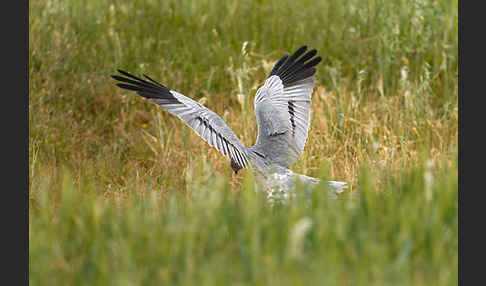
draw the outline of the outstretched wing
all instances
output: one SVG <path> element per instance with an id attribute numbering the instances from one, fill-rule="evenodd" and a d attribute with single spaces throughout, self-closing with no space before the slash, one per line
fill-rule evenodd
<path id="1" fill-rule="evenodd" d="M 314 85 L 314 74 L 316 70 L 315 66 L 322 60 L 321 56 L 314 57 L 318 52 L 314 49 L 306 53 L 307 47 L 303 46 L 290 56 L 286 54 L 276 63 L 262 87 L 257 91 L 254 102 L 256 119 L 258 123 L 258 135 L 256 144 L 253 148 L 264 155 L 269 162 L 279 164 L 287 167 L 294 163 L 301 156 L 307 139 L 310 120 L 310 110 L 311 98 Z"/>
<path id="2" fill-rule="evenodd" d="M 249 163 L 248 157 L 245 146 L 241 142 L 234 133 L 227 125 L 217 114 L 191 99 L 175 91 L 169 89 L 146 75 L 143 75 L 148 81 L 121 70 L 117 71 L 126 77 L 116 75 L 112 75 L 113 78 L 124 83 L 117 83 L 116 85 L 122 88 L 134 91 L 141 96 L 146 98 L 159 105 L 162 109 L 167 111 L 181 119 L 200 136 L 203 140 L 226 156 L 230 158 L 232 167 L 239 169 L 248 167 Z"/>

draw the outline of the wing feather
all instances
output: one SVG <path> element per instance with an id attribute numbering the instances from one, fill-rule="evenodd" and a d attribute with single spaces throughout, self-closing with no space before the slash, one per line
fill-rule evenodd
<path id="1" fill-rule="evenodd" d="M 119 81 L 116 85 L 122 88 L 133 91 L 157 104 L 164 110 L 176 116 L 181 119 L 205 141 L 224 155 L 230 158 L 232 162 L 236 162 L 240 168 L 245 168 L 249 166 L 248 155 L 246 148 L 234 133 L 218 115 L 195 101 L 175 91 L 169 89 L 146 75 L 143 75 L 147 80 L 140 78 L 122 70 L 117 71 L 125 77 L 117 75 L 112 75 L 112 78 Z"/>
<path id="2" fill-rule="evenodd" d="M 319 56 L 315 57 L 317 52 L 314 48 L 306 53 L 307 47 L 303 46 L 290 56 L 286 54 L 276 63 L 264 84 L 257 92 L 255 99 L 255 113 L 258 124 L 258 135 L 256 145 L 252 147 L 271 161 L 286 166 L 293 164 L 302 154 L 308 135 L 310 120 L 310 106 L 314 82 L 315 66 L 323 59 Z"/>

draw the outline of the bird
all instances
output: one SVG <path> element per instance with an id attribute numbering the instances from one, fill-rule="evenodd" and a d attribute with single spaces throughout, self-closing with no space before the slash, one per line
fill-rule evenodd
<path id="1" fill-rule="evenodd" d="M 231 167 L 236 175 L 242 168 L 248 168 L 257 173 L 258 187 L 266 193 L 266 198 L 273 203 L 278 202 L 286 202 L 297 195 L 295 189 L 298 181 L 303 182 L 306 191 L 313 189 L 322 180 L 293 172 L 288 168 L 301 157 L 307 140 L 310 122 L 310 108 L 315 79 L 316 67 L 321 61 L 323 57 L 317 55 L 317 49 L 307 50 L 307 45 L 299 47 L 291 56 L 287 52 L 277 61 L 268 75 L 264 83 L 257 91 L 254 98 L 254 110 L 258 128 L 256 141 L 253 146 L 246 147 L 221 117 L 201 104 L 182 94 L 165 86 L 147 75 L 142 73 L 144 79 L 117 68 L 120 75 L 110 75 L 117 81 L 116 85 L 121 88 L 132 91 L 156 104 L 162 109 L 174 115 L 180 119 L 207 143 L 229 158 Z M 329 197 L 333 198 L 347 188 L 347 183 L 338 181 L 327 181 L 327 186 Z"/>

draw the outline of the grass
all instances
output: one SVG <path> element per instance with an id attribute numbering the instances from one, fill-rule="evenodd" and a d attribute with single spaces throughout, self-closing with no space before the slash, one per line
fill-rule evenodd
<path id="1" fill-rule="evenodd" d="M 69 1 L 41 0 L 29 2 L 29 230 L 30 259 L 29 278 L 32 285 L 73 285 L 232 284 L 419 285 L 457 285 L 457 26 L 457 1 L 355 1 L 173 1 Z M 222 116 L 246 145 L 252 145 L 256 137 L 253 96 L 274 63 L 285 52 L 291 52 L 304 43 L 317 50 L 323 58 L 316 75 L 310 131 L 304 154 L 292 169 L 303 174 L 350 182 L 351 189 L 333 203 L 317 192 L 309 209 L 299 199 L 288 206 L 271 208 L 263 204 L 260 195 L 253 192 L 252 174 L 245 169 L 234 176 L 227 160 L 197 137 L 182 122 L 132 93 L 116 88 L 109 76 L 119 67 L 137 74 L 146 73 L 169 87 L 201 102 Z"/>
<path id="2" fill-rule="evenodd" d="M 30 240 L 30 283 L 34 285 L 233 285 L 457 285 L 457 171 L 444 168 L 436 174 L 432 183 L 427 181 L 427 168 L 426 164 L 404 175 L 404 182 L 377 194 L 369 175 L 364 172 L 360 180 L 360 199 L 354 200 L 345 195 L 339 201 L 328 201 L 326 192 L 315 192 L 310 208 L 301 197 L 289 204 L 272 208 L 265 204 L 261 193 L 253 193 L 251 183 L 244 184 L 245 191 L 235 196 L 227 180 L 222 177 L 214 178 L 211 185 L 191 186 L 188 199 L 173 191 L 163 201 L 157 191 L 140 191 L 139 186 L 133 186 L 124 197 L 101 198 L 95 194 L 101 191 L 88 180 L 79 184 L 66 172 L 55 180 L 41 183 L 41 195 L 36 205 L 31 207 Z M 54 184 L 59 184 L 60 189 L 55 195 L 49 192 Z"/>

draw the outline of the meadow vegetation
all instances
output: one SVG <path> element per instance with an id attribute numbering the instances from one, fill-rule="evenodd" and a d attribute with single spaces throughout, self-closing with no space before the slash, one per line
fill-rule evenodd
<path id="1" fill-rule="evenodd" d="M 389 0 L 261 1 L 94 1 L 37 0 L 29 2 L 29 279 L 32 285 L 149 285 L 170 284 L 193 285 L 381 285 L 457 285 L 457 237 L 458 41 L 457 0 L 427 1 Z M 328 200 L 324 192 L 315 192 L 310 207 L 299 197 L 289 205 L 270 207 L 253 188 L 253 175 L 246 169 L 234 175 L 227 160 L 204 142 L 181 121 L 133 93 L 117 88 L 110 77 L 118 67 L 138 75 L 143 73 L 196 100 L 219 114 L 247 146 L 254 144 L 257 132 L 253 108 L 253 96 L 278 58 L 304 44 L 316 49 L 323 58 L 316 74 L 309 137 L 302 157 L 291 169 L 307 175 L 348 182 L 351 188 L 334 201 Z"/>

